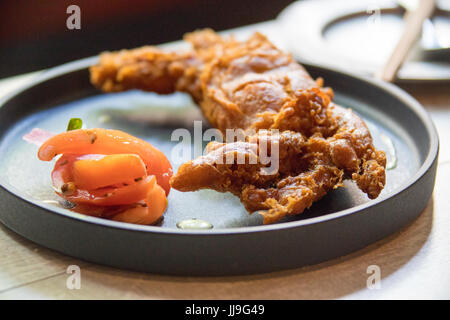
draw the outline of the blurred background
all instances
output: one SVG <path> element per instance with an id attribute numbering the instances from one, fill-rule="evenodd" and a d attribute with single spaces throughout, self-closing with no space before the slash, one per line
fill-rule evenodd
<path id="1" fill-rule="evenodd" d="M 146 44 L 156 44 L 180 39 L 183 34 L 198 28 L 210 27 L 216 30 L 222 30 L 273 19 L 293 0 L 137 0 L 0 0 L 0 78 L 40 70 L 73 60 L 97 54 L 101 51 L 135 47 Z M 77 4 L 81 9 L 81 30 L 66 29 L 67 7 L 72 4 Z"/>
<path id="2" fill-rule="evenodd" d="M 78 59 L 95 55 L 102 51 L 136 47 L 149 44 L 154 45 L 181 39 L 186 32 L 207 27 L 219 31 L 265 22 L 254 29 L 264 33 L 281 49 L 291 52 L 299 62 L 320 65 L 349 72 L 373 76 L 386 65 L 404 31 L 412 28 L 405 22 L 407 14 L 418 10 L 418 2 L 435 3 L 434 13 L 423 22 L 422 30 L 416 41 L 402 61 L 402 65 L 396 73 L 396 83 L 446 82 L 450 82 L 450 0 L 257 0 L 50 0 L 0 0 L 0 79 L 45 69 Z M 72 4 L 80 8 L 81 28 L 69 30 L 66 23 L 72 12 L 67 10 Z"/>

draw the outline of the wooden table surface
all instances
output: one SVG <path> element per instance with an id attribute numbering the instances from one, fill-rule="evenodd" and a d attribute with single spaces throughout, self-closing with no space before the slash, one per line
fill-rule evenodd
<path id="1" fill-rule="evenodd" d="M 413 223 L 391 236 L 355 253 L 317 265 L 292 270 L 259 275 L 245 276 L 201 278 L 197 277 L 177 277 L 131 272 L 93 264 L 62 255 L 26 240 L 0 224 L 0 299 L 450 299 L 450 203 L 449 199 L 450 181 L 450 85 L 411 85 L 404 88 L 420 102 L 431 114 L 440 136 L 440 153 L 436 184 L 433 196 L 425 210 Z M 0 81 L 0 96 L 29 81 L 35 74 L 29 74 Z M 81 288 L 69 290 L 65 284 L 69 276 L 66 272 L 69 265 L 78 265 L 81 270 Z M 380 289 L 367 289 L 367 267 L 375 264 L 380 267 L 381 274 Z M 270 22 L 237 30 L 241 32 L 259 29 L 272 36 L 277 28 Z"/>

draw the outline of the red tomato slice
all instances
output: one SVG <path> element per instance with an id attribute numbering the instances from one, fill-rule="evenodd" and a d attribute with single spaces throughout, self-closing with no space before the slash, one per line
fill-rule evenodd
<path id="1" fill-rule="evenodd" d="M 137 154 L 142 159 L 146 166 L 148 175 L 154 175 L 158 183 L 165 191 L 167 196 L 170 190 L 170 185 L 169 181 L 173 173 L 170 163 L 167 158 L 162 152 L 145 141 L 118 130 L 113 130 L 98 128 L 93 129 L 82 129 L 69 131 L 53 136 L 43 143 L 39 150 L 38 155 L 39 159 L 45 161 L 49 161 L 59 154 L 69 155 L 92 154 L 101 154 L 105 155 L 118 154 Z"/>
<path id="2" fill-rule="evenodd" d="M 91 190 L 114 185 L 126 184 L 130 184 L 134 183 L 135 179 L 141 179 L 147 176 L 145 165 L 141 158 L 137 155 L 133 154 L 115 154 L 113 155 L 101 155 L 97 158 L 80 158 L 73 163 L 73 180 L 77 188 Z"/>
<path id="3" fill-rule="evenodd" d="M 65 199 L 71 202 L 79 204 L 88 204 L 102 206 L 124 205 L 138 202 L 147 198 L 148 191 L 156 184 L 156 180 L 155 176 L 148 176 L 139 181 L 126 186 L 114 186 L 89 190 L 84 189 L 80 189 L 76 187 L 71 190 L 64 191 L 64 186 L 74 181 L 73 174 L 73 170 L 74 162 L 80 159 L 85 159 L 90 156 L 95 158 L 99 155 L 63 155 L 56 163 L 52 175 L 53 184 L 58 194 Z"/>

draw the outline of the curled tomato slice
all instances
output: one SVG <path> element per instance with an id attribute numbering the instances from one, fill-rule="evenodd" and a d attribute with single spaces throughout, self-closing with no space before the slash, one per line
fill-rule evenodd
<path id="1" fill-rule="evenodd" d="M 84 212 L 89 215 L 102 216 L 106 213 L 102 210 L 98 210 L 101 206 L 113 208 L 111 218 L 116 221 L 139 224 L 151 224 L 156 222 L 163 214 L 167 207 L 167 200 L 165 190 L 157 184 L 155 176 L 147 176 L 140 163 L 135 158 L 128 155 L 121 155 L 107 156 L 94 154 L 88 155 L 64 155 L 56 163 L 52 175 L 52 182 L 59 195 L 65 199 L 78 205 L 78 212 Z M 112 173 L 113 178 L 104 175 L 111 172 L 112 168 L 109 162 L 116 160 L 120 163 L 126 160 L 134 161 L 136 168 L 119 172 Z M 131 184 L 124 184 L 123 182 L 136 174 L 145 174 L 143 178 L 134 179 Z M 97 177 L 103 182 L 92 185 L 82 179 Z M 100 187 L 92 189 L 84 189 L 79 186 Z M 126 206 L 121 211 L 113 213 L 121 208 L 116 206 Z M 91 172 L 95 168 L 103 173 Z M 114 183 L 105 187 L 104 183 Z M 73 184 L 73 188 L 68 187 L 69 184 Z M 94 176 L 89 176 L 90 172 Z"/>
<path id="2" fill-rule="evenodd" d="M 88 204 L 102 206 L 124 205 L 138 202 L 146 198 L 149 190 L 156 182 L 155 176 L 147 176 L 138 181 L 133 181 L 134 183 L 127 185 L 115 185 L 94 189 L 85 189 L 79 188 L 74 181 L 74 168 L 77 161 L 84 160 L 88 157 L 96 157 L 99 155 L 63 155 L 56 163 L 52 175 L 52 182 L 58 194 L 62 197 L 71 202 L 79 204 Z"/>
<path id="3" fill-rule="evenodd" d="M 84 158 L 82 157 L 73 163 L 73 181 L 77 187 L 77 188 L 91 190 L 114 185 L 124 184 L 131 184 L 136 180 L 147 176 L 145 165 L 141 158 L 137 155 L 133 154 L 117 154 L 113 155 L 97 155 L 99 156 L 90 155 Z"/>
<path id="4" fill-rule="evenodd" d="M 39 159 L 45 161 L 49 161 L 59 154 L 70 155 L 79 155 L 100 154 L 104 155 L 125 154 L 134 154 L 139 156 L 142 160 L 146 167 L 146 172 L 148 176 L 155 175 L 157 182 L 165 191 L 167 196 L 170 190 L 170 185 L 169 181 L 173 173 L 170 163 L 166 157 L 162 152 L 145 141 L 118 130 L 96 128 L 94 129 L 82 129 L 74 130 L 55 135 L 44 142 L 41 146 L 38 152 Z"/>
<path id="5" fill-rule="evenodd" d="M 137 206 L 134 208 L 129 209 L 121 213 L 116 214 L 112 220 L 119 221 L 140 224 L 151 224 L 157 221 L 161 217 L 167 206 L 167 199 L 164 191 L 158 184 L 154 184 L 152 188 L 148 191 L 147 196 L 145 200 L 146 206 Z"/>

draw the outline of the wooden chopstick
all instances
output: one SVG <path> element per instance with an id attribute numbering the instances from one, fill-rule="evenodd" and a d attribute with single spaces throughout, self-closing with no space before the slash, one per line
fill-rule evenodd
<path id="1" fill-rule="evenodd" d="M 399 69 L 406 58 L 409 52 L 419 37 L 421 33 L 423 22 L 432 15 L 435 9 L 435 0 L 420 0 L 416 9 L 412 11 L 408 10 L 404 16 L 404 28 L 401 36 L 395 48 L 384 66 L 375 73 L 374 77 L 391 83 L 394 80 Z"/>

